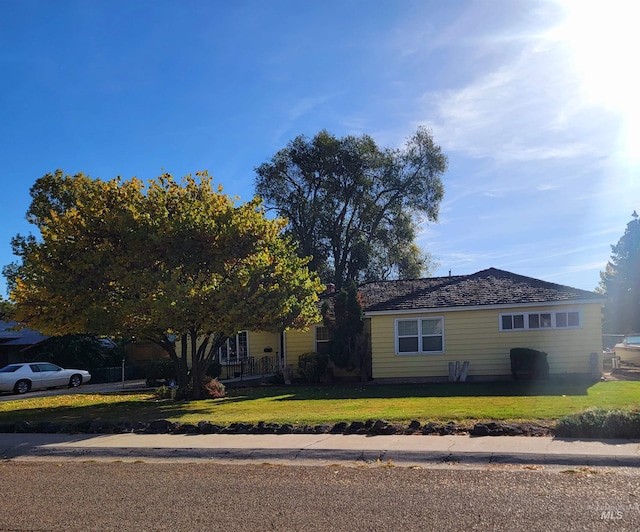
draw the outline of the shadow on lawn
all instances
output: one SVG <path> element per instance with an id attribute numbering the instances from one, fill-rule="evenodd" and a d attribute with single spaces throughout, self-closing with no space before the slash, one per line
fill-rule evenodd
<path id="1" fill-rule="evenodd" d="M 444 383 L 381 385 L 376 384 L 362 385 L 334 385 L 320 386 L 298 385 L 251 389 L 238 389 L 231 393 L 238 399 L 252 399 L 273 397 L 280 401 L 376 398 L 438 397 L 543 396 L 586 396 L 588 390 L 595 382 L 586 380 L 569 382 L 547 381 L 519 381 L 484 383 Z"/>
<path id="2" fill-rule="evenodd" d="M 345 399 L 386 399 L 420 397 L 492 397 L 527 396 L 586 396 L 588 389 L 595 383 L 588 381 L 559 382 L 555 381 L 513 381 L 486 383 L 444 383 L 385 385 L 376 384 L 364 385 L 330 385 L 320 386 L 300 385 L 235 389 L 230 391 L 229 396 L 223 399 L 192 401 L 178 401 L 150 399 L 127 400 L 122 402 L 71 406 L 66 405 L 37 408 L 20 408 L 0 413 L 0 424 L 21 421 L 54 421 L 60 423 L 75 423 L 88 419 L 104 421 L 150 421 L 158 419 L 173 419 L 188 415 L 202 414 L 203 419 L 210 418 L 215 409 L 230 403 L 238 403 L 260 399 L 272 399 L 276 401 L 326 400 Z"/>
<path id="3" fill-rule="evenodd" d="M 104 421 L 150 421 L 163 418 L 174 418 L 189 414 L 211 414 L 212 401 L 194 401 L 190 402 L 147 399 L 145 400 L 136 400 L 113 403 L 95 404 L 80 406 L 51 406 L 40 408 L 20 408 L 0 413 L 0 424 L 21 421 L 40 421 L 45 420 L 60 423 L 75 423 L 89 419 Z"/>

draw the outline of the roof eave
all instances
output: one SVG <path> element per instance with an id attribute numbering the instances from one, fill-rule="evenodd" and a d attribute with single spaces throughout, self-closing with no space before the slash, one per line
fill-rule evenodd
<path id="1" fill-rule="evenodd" d="M 373 310 L 364 310 L 364 316 L 380 315 L 403 314 L 412 314 L 438 312 L 473 311 L 476 310 L 495 310 L 519 308 L 526 308 L 558 306 L 572 306 L 588 304 L 598 304 L 603 305 L 604 299 L 596 298 L 598 299 L 585 299 L 557 301 L 549 301 L 522 303 L 510 303 L 490 305 L 477 305 L 444 307 L 428 307 L 409 309 Z"/>

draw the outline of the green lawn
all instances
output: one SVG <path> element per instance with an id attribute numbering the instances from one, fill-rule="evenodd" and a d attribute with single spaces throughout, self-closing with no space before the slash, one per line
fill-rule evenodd
<path id="1" fill-rule="evenodd" d="M 615 408 L 632 408 L 640 405 L 640 381 L 612 381 L 593 384 L 577 383 L 530 383 L 523 382 L 409 385 L 321 386 L 266 387 L 232 390 L 226 399 L 183 402 L 156 400 L 151 394 L 119 395 L 62 395 L 53 397 L 0 402 L 0 423 L 22 420 L 34 421 L 75 422 L 87 419 L 118 421 L 146 421 L 156 419 L 166 419 L 183 423 L 191 423 L 203 420 L 225 425 L 235 422 L 257 423 L 258 421 L 314 425 L 342 421 L 377 419 L 403 423 L 416 419 L 420 421 L 451 421 L 462 422 L 480 420 L 549 421 L 592 407 Z"/>

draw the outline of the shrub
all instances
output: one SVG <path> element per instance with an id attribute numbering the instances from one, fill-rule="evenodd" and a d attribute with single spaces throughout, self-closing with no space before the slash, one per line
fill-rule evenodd
<path id="1" fill-rule="evenodd" d="M 211 398 L 221 398 L 226 397 L 226 389 L 225 385 L 216 378 L 205 377 L 203 381 L 203 396 Z"/>
<path id="2" fill-rule="evenodd" d="M 556 424 L 554 432 L 557 436 L 581 438 L 626 439 L 635 439 L 640 438 L 640 409 L 627 410 L 617 409 L 609 410 L 601 408 L 593 408 L 579 413 L 570 415 L 560 419 Z"/>
<path id="3" fill-rule="evenodd" d="M 160 386 L 154 390 L 154 394 L 155 398 L 160 399 L 167 399 L 171 398 L 171 390 L 172 389 L 167 386 Z"/>
<path id="4" fill-rule="evenodd" d="M 201 386 L 201 392 L 200 396 L 202 399 L 221 398 L 226 397 L 226 386 L 215 378 L 205 376 L 202 381 Z M 192 385 L 190 384 L 185 388 L 177 388 L 175 391 L 175 400 L 184 400 L 188 401 L 193 399 L 193 392 Z"/>
<path id="5" fill-rule="evenodd" d="M 312 383 L 317 383 L 322 381 L 326 377 L 328 366 L 328 355 L 314 352 L 308 352 L 300 355 L 298 363 L 298 373 L 305 382 Z"/>
<path id="6" fill-rule="evenodd" d="M 161 381 L 167 383 L 172 380 L 177 381 L 177 376 L 175 364 L 170 358 L 163 358 L 165 359 L 160 359 L 149 362 L 146 368 L 146 381 L 148 386 L 156 386 Z"/>
<path id="7" fill-rule="evenodd" d="M 286 381 L 283 369 L 279 368 L 277 368 L 271 380 L 272 384 L 279 385 L 283 385 L 287 382 Z"/>
<path id="8" fill-rule="evenodd" d="M 531 379 L 549 379 L 549 368 L 547 360 L 547 353 L 533 349 L 525 348 L 513 348 L 510 350 L 511 370 L 513 376 L 516 380 L 520 378 Z"/>

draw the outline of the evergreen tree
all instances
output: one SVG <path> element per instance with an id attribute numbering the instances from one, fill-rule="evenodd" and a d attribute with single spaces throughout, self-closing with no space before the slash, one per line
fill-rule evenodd
<path id="1" fill-rule="evenodd" d="M 366 381 L 368 377 L 368 361 L 366 345 L 366 340 L 363 333 L 364 329 L 363 311 L 356 285 L 352 281 L 347 289 L 342 288 L 333 300 L 333 313 L 331 313 L 329 304 L 325 303 L 322 310 L 325 325 L 330 331 L 329 357 L 337 367 L 349 370 L 359 368 L 362 380 Z"/>
<path id="2" fill-rule="evenodd" d="M 600 273 L 601 279 L 598 291 L 607 295 L 607 301 L 605 305 L 605 316 L 603 329 L 606 333 L 621 334 L 635 333 L 640 332 L 640 222 L 637 212 L 633 211 L 632 219 L 627 225 L 625 232 L 616 245 L 611 245 L 612 251 L 611 260 L 607 263 L 606 270 Z"/>

